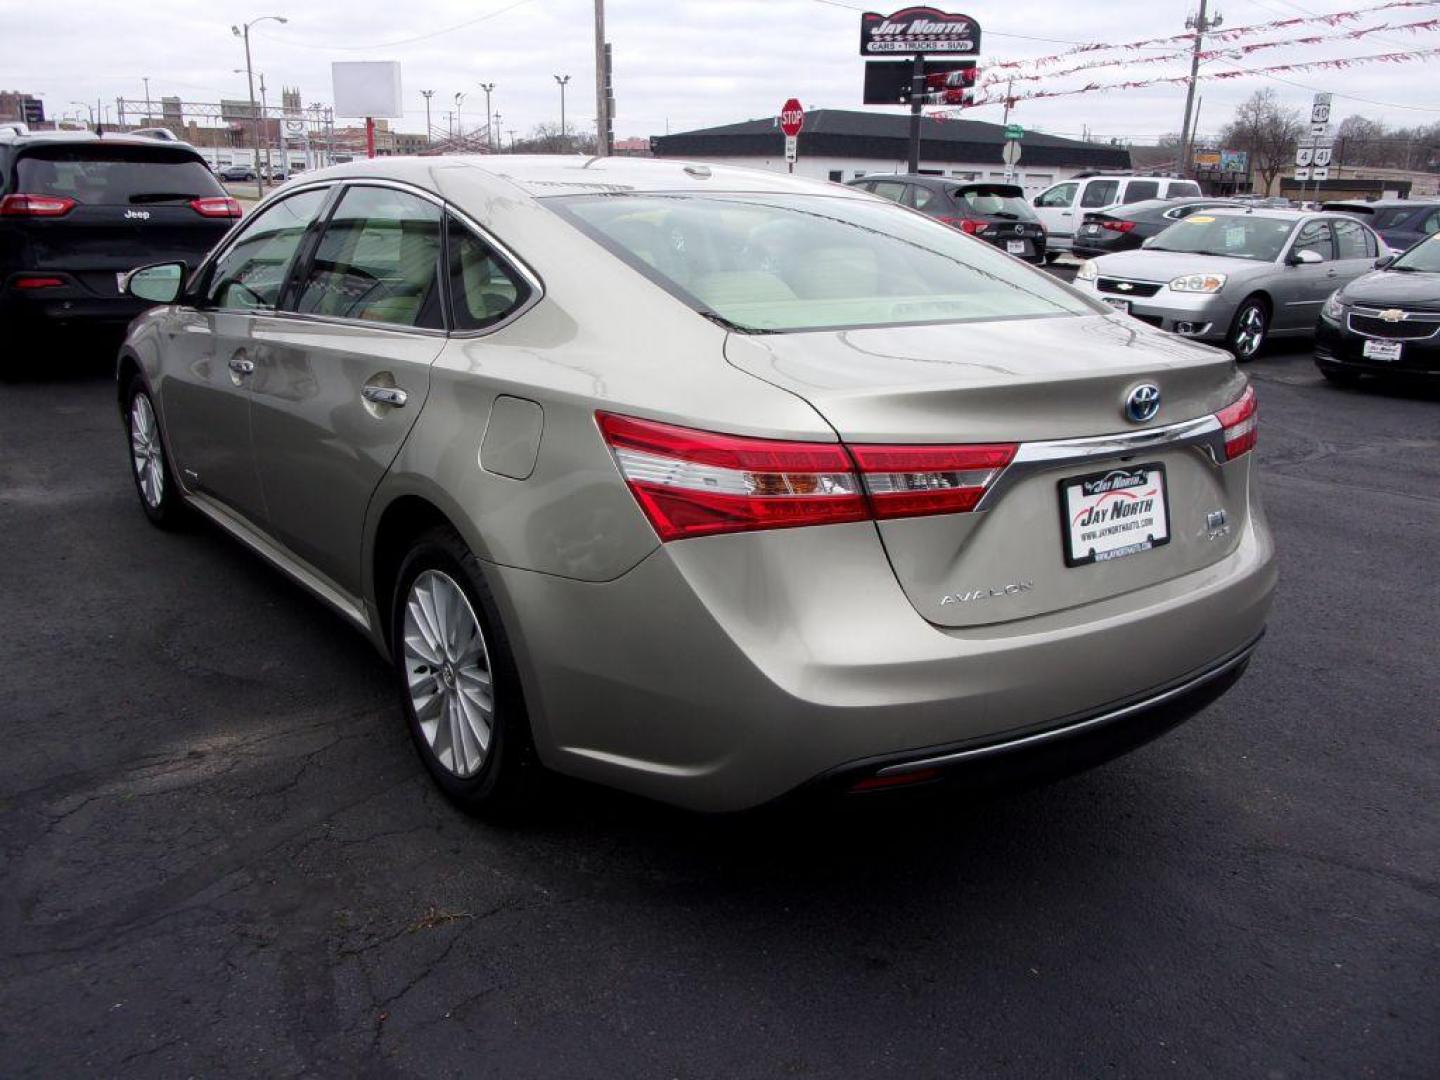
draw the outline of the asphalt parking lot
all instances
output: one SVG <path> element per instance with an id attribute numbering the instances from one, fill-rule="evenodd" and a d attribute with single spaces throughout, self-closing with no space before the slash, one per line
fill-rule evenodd
<path id="1" fill-rule="evenodd" d="M 1261 402 L 1260 477 L 1282 556 L 1282 584 L 1268 639 L 1241 685 L 1192 722 L 1125 759 L 1049 787 L 988 799 L 858 800 L 735 819 L 703 819 L 580 785 L 556 785 L 554 807 L 530 824 L 499 827 L 461 817 L 435 793 L 407 740 L 385 667 L 343 621 L 212 528 L 167 535 L 150 528 L 135 502 L 104 346 L 77 343 L 0 389 L 0 725 L 0 1073 L 9 1076 L 192 1076 L 898 1077 L 1029 1076 L 1434 1077 L 1440 1057 L 1440 573 L 1440 393 L 1329 388 L 1300 349 L 1273 353 L 1252 366 Z"/>

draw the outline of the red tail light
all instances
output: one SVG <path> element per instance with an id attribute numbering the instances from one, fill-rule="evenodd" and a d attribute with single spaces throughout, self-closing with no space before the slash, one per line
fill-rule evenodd
<path id="1" fill-rule="evenodd" d="M 204 197 L 191 200 L 189 204 L 197 213 L 208 218 L 238 218 L 242 216 L 242 209 L 237 200 L 228 196 L 221 197 Z"/>
<path id="2" fill-rule="evenodd" d="M 1232 460 L 1252 450 L 1257 442 L 1258 408 L 1253 386 L 1247 386 L 1240 398 L 1216 414 L 1224 432 L 1226 460 Z"/>
<path id="3" fill-rule="evenodd" d="M 0 197 L 0 216 L 41 217 L 60 217 L 69 212 L 76 204 L 75 199 L 59 196 L 20 194 L 16 193 Z"/>
<path id="4" fill-rule="evenodd" d="M 870 498 L 874 516 L 879 519 L 972 511 L 997 475 L 1013 458 L 1017 448 L 1015 444 L 969 444 L 953 446 L 895 446 L 857 445 L 850 448 L 861 470 L 864 487 Z"/>
<path id="5" fill-rule="evenodd" d="M 980 232 L 988 226 L 989 222 L 981 220 L 958 217 L 940 217 L 939 220 L 968 234 L 974 234 Z"/>
<path id="6" fill-rule="evenodd" d="M 1133 230 L 1136 226 L 1135 221 L 1117 220 L 1107 220 L 1099 222 L 1103 229 L 1122 233 L 1126 233 Z"/>
<path id="7" fill-rule="evenodd" d="M 12 281 L 12 287 L 18 289 L 41 289 L 65 286 L 66 282 L 63 278 L 48 276 L 26 276 L 17 278 Z"/>
<path id="8" fill-rule="evenodd" d="M 848 455 L 840 445 L 831 443 L 795 443 L 715 434 L 600 412 L 596 417 L 624 478 L 662 541 L 729 532 L 858 521 L 867 518 L 865 500 Z"/>
<path id="9" fill-rule="evenodd" d="M 1015 444 L 945 446 L 845 446 L 833 443 L 789 442 L 718 434 L 599 412 L 596 419 L 625 480 L 662 541 L 721 533 L 970 511 L 1015 453 Z"/>

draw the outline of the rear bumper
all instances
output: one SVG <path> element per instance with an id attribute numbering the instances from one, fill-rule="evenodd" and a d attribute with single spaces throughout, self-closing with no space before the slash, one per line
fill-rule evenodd
<path id="1" fill-rule="evenodd" d="M 0 289 L 0 325 L 8 329 L 39 329 L 44 327 L 74 323 L 97 324 L 122 327 L 153 305 L 129 296 L 100 297 L 77 286 L 65 286 L 43 289 L 21 290 L 6 286 Z"/>
<path id="2" fill-rule="evenodd" d="M 489 568 L 496 596 L 512 635 L 542 760 L 557 770 L 695 809 L 722 812 L 753 807 L 805 785 L 970 748 L 1005 744 L 1158 696 L 1246 649 L 1264 630 L 1276 577 L 1273 546 L 1262 512 L 1252 496 L 1248 521 L 1232 553 L 1200 571 L 1073 609 L 972 629 L 943 629 L 923 620 L 900 589 L 870 523 L 707 538 L 664 545 L 619 579 L 596 585 L 501 566 Z M 1179 698 L 1126 714 L 1130 733 L 1163 730 L 1185 706 Z M 1190 702 L 1205 703 L 1199 686 Z"/>

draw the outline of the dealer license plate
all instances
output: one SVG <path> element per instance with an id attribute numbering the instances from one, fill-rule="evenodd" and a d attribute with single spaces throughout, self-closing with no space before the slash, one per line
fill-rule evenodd
<path id="1" fill-rule="evenodd" d="M 1102 297 L 1104 302 L 1125 314 L 1129 314 L 1131 309 L 1130 305 L 1130 301 L 1124 299 L 1108 297 Z"/>
<path id="2" fill-rule="evenodd" d="M 1397 361 L 1401 358 L 1402 343 L 1397 341 L 1386 341 L 1366 339 L 1362 347 L 1362 355 L 1366 358 L 1385 361 Z"/>
<path id="3" fill-rule="evenodd" d="M 1023 255 L 1026 251 L 1026 242 L 1022 240 L 1011 240 L 1007 242 L 1007 253 L 1018 255 Z"/>
<path id="4" fill-rule="evenodd" d="M 1169 542 L 1165 468 L 1162 464 L 1155 463 L 1129 467 L 1119 467 L 1085 476 L 1068 478 L 1059 483 L 1066 565 L 1072 567 L 1119 558 L 1155 548 Z"/>
<path id="5" fill-rule="evenodd" d="M 1096 224 L 1088 224 L 1083 227 L 1081 231 L 1088 235 L 1093 235 L 1097 234 L 1101 231 L 1101 227 Z"/>

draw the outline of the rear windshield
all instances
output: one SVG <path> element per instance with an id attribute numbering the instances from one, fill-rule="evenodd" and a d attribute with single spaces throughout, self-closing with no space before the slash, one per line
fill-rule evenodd
<path id="1" fill-rule="evenodd" d="M 1418 210 L 1416 206 L 1408 207 L 1394 207 L 1382 209 L 1375 212 L 1370 224 L 1377 229 L 1384 229 L 1393 228 L 1404 223 Z"/>
<path id="2" fill-rule="evenodd" d="M 1237 214 L 1222 214 L 1203 211 L 1194 214 L 1165 229 L 1149 243 L 1148 250 L 1181 252 L 1248 259 L 1254 261 L 1275 261 L 1295 225 L 1293 220 Z"/>
<path id="3" fill-rule="evenodd" d="M 1032 221 L 1037 220 L 1021 190 L 1009 185 L 991 186 L 954 186 L 950 192 L 958 207 L 980 214 L 1009 219 Z"/>
<path id="4" fill-rule="evenodd" d="M 32 148 L 17 163 L 17 191 L 32 194 L 67 196 L 82 204 L 112 205 L 189 200 L 198 197 L 223 196 L 226 192 L 204 163 L 189 152 L 163 147 L 132 147 L 97 145 Z"/>
<path id="5" fill-rule="evenodd" d="M 573 196 L 545 199 L 549 206 L 618 256 L 698 311 L 740 330 L 764 332 L 1092 314 L 1097 308 L 1051 278 L 986 244 L 921 214 L 873 200 L 813 195 L 752 195 L 716 193 Z"/>

